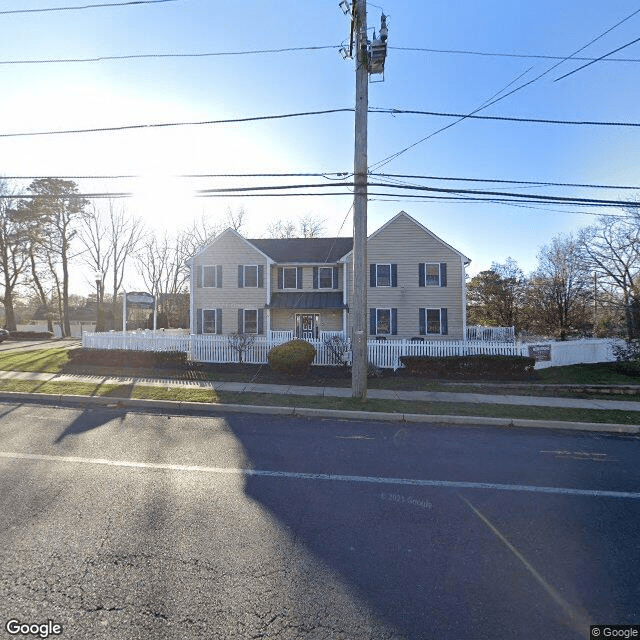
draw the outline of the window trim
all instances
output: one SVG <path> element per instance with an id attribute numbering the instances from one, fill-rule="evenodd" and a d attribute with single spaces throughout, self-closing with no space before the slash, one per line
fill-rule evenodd
<path id="1" fill-rule="evenodd" d="M 437 262 L 436 263 L 430 262 L 424 262 L 424 287 L 441 287 L 442 276 L 441 269 L 441 264 Z M 428 274 L 427 273 L 427 266 L 437 266 L 437 283 L 431 283 L 427 281 Z"/>
<path id="2" fill-rule="evenodd" d="M 243 329 L 242 333 L 253 335 L 259 335 L 259 314 L 257 308 L 252 308 L 248 309 L 244 308 L 243 311 L 243 324 L 242 329 Z M 246 325 L 247 323 L 247 312 L 255 312 L 255 331 L 247 331 Z"/>
<path id="3" fill-rule="evenodd" d="M 393 317 L 393 313 L 391 308 L 375 308 L 376 316 L 376 336 L 388 336 L 392 335 L 393 326 L 392 328 Z M 388 332 L 381 332 L 379 329 L 379 312 L 388 312 L 389 321 L 388 326 Z"/>
<path id="4" fill-rule="evenodd" d="M 442 335 L 442 313 L 441 308 L 425 308 L 425 335 Z M 438 332 L 429 331 L 429 311 L 438 311 Z"/>
<path id="5" fill-rule="evenodd" d="M 281 268 L 283 269 L 282 276 L 282 290 L 294 290 L 299 288 L 298 277 L 298 267 L 292 266 L 286 266 Z M 287 270 L 293 270 L 295 274 L 294 281 L 294 286 L 286 286 L 286 277 Z"/>
<path id="6" fill-rule="evenodd" d="M 330 266 L 320 266 L 318 269 L 318 289 L 334 289 L 334 267 Z M 331 282 L 330 286 L 321 286 L 322 276 L 322 270 L 329 270 L 331 275 Z"/>
<path id="7" fill-rule="evenodd" d="M 392 263 L 376 263 L 376 287 L 389 287 L 389 288 L 393 286 L 392 279 L 393 281 L 392 270 Z M 389 280 L 389 284 L 379 284 L 379 278 L 378 271 L 379 267 L 388 267 Z"/>
<path id="8" fill-rule="evenodd" d="M 243 288 L 259 288 L 259 264 L 251 264 L 249 265 L 243 265 Z M 248 285 L 246 277 L 248 268 L 255 268 L 256 280 L 256 285 Z"/>

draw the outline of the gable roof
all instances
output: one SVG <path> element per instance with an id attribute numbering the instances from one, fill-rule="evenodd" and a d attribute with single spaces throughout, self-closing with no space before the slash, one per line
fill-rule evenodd
<path id="1" fill-rule="evenodd" d="M 353 243 L 352 238 L 339 237 L 331 238 L 298 238 L 276 239 L 248 239 L 247 241 L 278 263 L 334 263 L 352 249 Z"/>
<path id="2" fill-rule="evenodd" d="M 411 216 L 404 211 L 401 211 L 366 238 L 369 241 L 375 237 L 398 219 L 402 217 L 406 218 L 414 224 L 421 230 L 460 256 L 464 263 L 465 264 L 469 264 L 472 260 L 447 243 Z M 343 261 L 352 252 L 350 251 L 342 257 Z"/>

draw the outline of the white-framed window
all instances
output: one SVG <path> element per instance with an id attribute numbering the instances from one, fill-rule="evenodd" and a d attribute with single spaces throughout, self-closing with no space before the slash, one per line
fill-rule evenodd
<path id="1" fill-rule="evenodd" d="M 441 309 L 426 309 L 426 334 L 441 334 Z"/>
<path id="2" fill-rule="evenodd" d="M 322 289 L 324 288 L 328 289 L 332 289 L 334 287 L 334 283 L 333 279 L 334 271 L 333 267 L 320 267 L 318 271 L 318 287 Z"/>
<path id="3" fill-rule="evenodd" d="M 243 287 L 258 287 L 258 265 L 244 265 L 243 270 Z"/>
<path id="4" fill-rule="evenodd" d="M 425 286 L 440 286 L 441 282 L 440 277 L 441 272 L 441 268 L 439 263 L 425 263 Z"/>
<path id="5" fill-rule="evenodd" d="M 376 335 L 391 335 L 391 328 L 392 316 L 391 309 L 386 309 L 376 308 Z"/>
<path id="6" fill-rule="evenodd" d="M 419 308 L 419 327 L 420 335 L 448 335 L 448 308 Z"/>
<path id="7" fill-rule="evenodd" d="M 376 287 L 390 287 L 392 283 L 391 280 L 391 264 L 376 264 Z"/>
<path id="8" fill-rule="evenodd" d="M 215 309 L 202 309 L 202 333 L 217 333 L 217 314 Z"/>
<path id="9" fill-rule="evenodd" d="M 244 309 L 243 329 L 243 333 L 254 334 L 258 333 L 258 309 Z"/>
<path id="10" fill-rule="evenodd" d="M 283 267 L 283 289 L 298 289 L 298 267 Z"/>
<path id="11" fill-rule="evenodd" d="M 207 265 L 202 267 L 202 286 L 212 288 L 222 288 L 222 265 L 217 265 L 213 266 Z"/>

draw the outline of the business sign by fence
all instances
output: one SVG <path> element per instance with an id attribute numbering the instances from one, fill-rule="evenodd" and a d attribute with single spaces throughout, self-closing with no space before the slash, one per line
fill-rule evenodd
<path id="1" fill-rule="evenodd" d="M 154 305 L 154 296 L 148 293 L 144 292 L 126 292 L 126 302 L 128 306 L 135 306 L 139 308 L 147 308 L 152 309 Z"/>
<path id="2" fill-rule="evenodd" d="M 551 361 L 551 345 L 529 345 L 528 348 L 529 353 L 529 357 L 535 358 L 536 362 Z"/>

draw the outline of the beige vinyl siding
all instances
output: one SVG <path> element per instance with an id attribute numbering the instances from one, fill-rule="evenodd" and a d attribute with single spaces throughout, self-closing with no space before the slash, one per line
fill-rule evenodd
<path id="1" fill-rule="evenodd" d="M 223 281 L 223 288 L 206 288 L 194 286 L 194 299 L 193 304 L 194 314 L 199 309 L 222 309 L 222 330 L 224 334 L 233 333 L 238 330 L 237 310 L 241 308 L 246 309 L 264 309 L 266 302 L 268 281 L 267 276 L 268 269 L 266 257 L 233 232 L 225 231 L 194 258 L 194 274 L 201 266 L 222 265 Z M 264 288 L 238 287 L 238 265 L 262 265 L 264 269 Z M 264 331 L 267 328 L 265 320 Z M 198 326 L 194 323 L 194 329 Z"/>
<path id="2" fill-rule="evenodd" d="M 397 287 L 367 287 L 367 327 L 369 327 L 369 308 L 397 308 L 397 334 L 388 338 L 406 339 L 419 335 L 419 308 L 447 308 L 448 335 L 429 334 L 428 339 L 446 339 L 457 340 L 463 338 L 463 267 L 461 255 L 433 236 L 427 233 L 407 217 L 401 216 L 368 240 L 367 284 L 369 285 L 369 264 L 397 264 Z M 447 263 L 447 287 L 419 286 L 419 262 Z M 348 282 L 349 306 L 353 305 L 352 292 L 351 264 L 349 265 Z"/>

